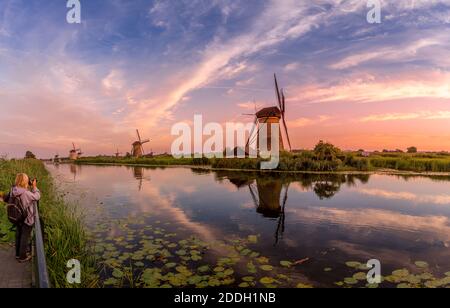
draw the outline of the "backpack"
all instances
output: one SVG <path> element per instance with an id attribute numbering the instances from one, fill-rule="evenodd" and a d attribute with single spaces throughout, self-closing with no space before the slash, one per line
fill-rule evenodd
<path id="1" fill-rule="evenodd" d="M 6 209 L 7 207 L 7 211 L 8 219 L 13 225 L 20 225 L 24 222 L 26 217 L 20 197 L 15 197 L 12 193 L 12 189 L 5 200 L 4 200 L 7 204 Z"/>

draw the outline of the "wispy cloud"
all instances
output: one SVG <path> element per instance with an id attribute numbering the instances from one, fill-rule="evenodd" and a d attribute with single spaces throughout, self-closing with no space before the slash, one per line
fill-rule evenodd
<path id="1" fill-rule="evenodd" d="M 422 112 L 408 113 L 397 113 L 381 114 L 371 115 L 364 117 L 359 120 L 362 122 L 380 122 L 389 121 L 410 120 L 414 120 L 418 119 L 423 120 L 439 120 L 450 119 L 450 111 L 420 111 Z"/>
<path id="2" fill-rule="evenodd" d="M 326 115 L 320 115 L 319 117 L 313 118 L 307 118 L 303 117 L 292 121 L 289 121 L 289 127 L 297 128 L 302 127 L 311 126 L 315 125 L 322 124 L 331 120 L 333 117 Z"/>

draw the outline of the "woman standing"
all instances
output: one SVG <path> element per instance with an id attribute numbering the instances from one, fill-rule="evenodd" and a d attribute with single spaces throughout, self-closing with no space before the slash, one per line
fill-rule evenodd
<path id="1" fill-rule="evenodd" d="M 31 190 L 29 190 L 29 178 L 26 174 L 22 173 L 16 176 L 15 186 L 13 187 L 12 192 L 13 197 L 20 198 L 22 209 L 24 213 L 24 218 L 23 222 L 16 226 L 16 259 L 21 263 L 29 261 L 31 258 L 31 254 L 29 250 L 32 231 L 35 223 L 35 203 L 41 199 L 39 188 L 37 188 L 37 181 L 35 178 L 31 184 Z"/>

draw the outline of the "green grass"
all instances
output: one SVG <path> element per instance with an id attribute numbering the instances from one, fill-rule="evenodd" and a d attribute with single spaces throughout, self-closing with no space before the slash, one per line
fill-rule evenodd
<path id="1" fill-rule="evenodd" d="M 374 153 L 369 157 L 363 157 L 357 152 L 341 152 L 338 148 L 336 154 L 325 158 L 313 151 L 301 151 L 294 153 L 289 153 L 285 152 L 281 153 L 278 171 L 294 171 L 325 172 L 348 171 L 374 171 L 382 169 L 388 169 L 401 171 L 424 172 L 450 172 L 450 155 L 447 153 L 419 153 L 415 154 L 399 153 Z M 225 158 L 221 159 L 216 158 L 210 159 L 205 158 L 201 159 L 176 159 L 168 155 L 152 158 L 138 158 L 94 157 L 83 158 L 77 161 L 78 164 L 102 164 L 171 166 L 189 165 L 200 166 L 209 166 L 215 169 L 236 169 L 259 170 L 262 159 L 229 159 Z"/>
<path id="2" fill-rule="evenodd" d="M 65 203 L 61 195 L 59 195 L 54 186 L 53 180 L 41 161 L 31 159 L 29 160 L 9 160 L 11 161 L 0 160 L 0 192 L 6 193 L 14 182 L 15 177 L 17 173 L 25 173 L 34 178 L 35 177 L 39 179 L 38 187 L 41 190 L 42 198 L 40 202 L 40 212 L 44 225 L 44 238 L 48 269 L 52 287 L 91 287 L 96 285 L 96 265 L 95 261 L 89 254 L 87 235 L 84 228 L 82 215 L 76 208 Z M 82 265 L 82 285 L 69 285 L 66 281 L 66 274 L 68 270 L 66 264 L 71 259 L 76 259 L 80 261 Z M 5 227 L 9 229 L 11 226 L 5 216 L 5 207 L 0 204 L 0 241 L 6 241 L 10 242 L 12 234 L 3 234 Z"/>

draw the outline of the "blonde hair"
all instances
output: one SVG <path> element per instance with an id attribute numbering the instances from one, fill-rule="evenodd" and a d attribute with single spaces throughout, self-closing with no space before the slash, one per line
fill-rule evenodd
<path id="1" fill-rule="evenodd" d="M 15 185 L 18 187 L 24 188 L 28 188 L 29 181 L 29 177 L 25 174 L 23 173 L 19 173 L 21 174 L 17 174 L 15 182 Z"/>

